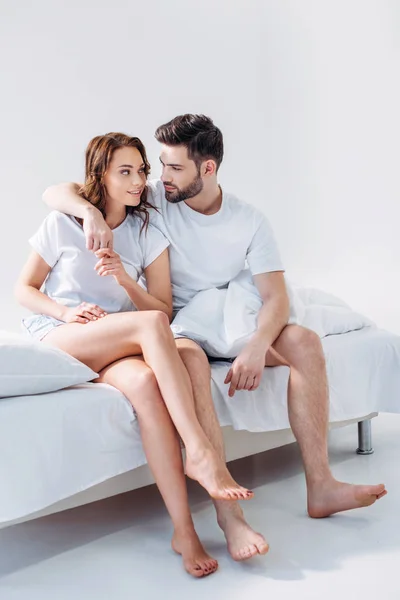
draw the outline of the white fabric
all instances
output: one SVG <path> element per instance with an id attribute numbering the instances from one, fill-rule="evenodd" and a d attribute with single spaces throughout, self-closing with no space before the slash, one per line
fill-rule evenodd
<path id="1" fill-rule="evenodd" d="M 83 301 L 96 304 L 109 313 L 135 310 L 134 305 L 125 291 L 112 276 L 100 277 L 94 269 L 99 259 L 90 251 L 86 249 L 85 235 L 81 226 L 75 218 L 53 211 L 46 218 L 37 232 L 29 241 L 34 250 L 39 254 L 52 269 L 45 283 L 44 292 L 51 298 L 61 304 L 72 307 L 77 306 Z M 120 256 L 127 273 L 136 281 L 142 276 L 144 269 L 158 257 L 169 244 L 167 240 L 158 229 L 150 225 L 146 234 L 145 229 L 140 235 L 140 230 L 143 222 L 136 216 L 128 215 L 124 221 L 113 230 L 114 240 L 114 249 Z"/>
<path id="2" fill-rule="evenodd" d="M 148 200 L 160 210 L 151 212 L 151 222 L 162 231 L 170 241 L 171 274 L 174 308 L 178 309 L 187 304 L 196 293 L 207 289 L 224 287 L 244 269 L 246 260 L 252 274 L 284 270 L 275 239 L 268 221 L 262 212 L 232 195 L 224 192 L 220 210 L 215 215 L 205 215 L 192 210 L 184 201 L 174 205 L 166 200 L 162 182 L 157 180 L 148 183 Z"/>
<path id="3" fill-rule="evenodd" d="M 39 394 L 53 391 L 77 384 L 87 382 L 97 377 L 97 374 L 88 367 L 68 354 L 59 349 L 47 346 L 26 336 L 0 330 L 0 398 L 29 394 Z"/>
<path id="4" fill-rule="evenodd" d="M 35 511 L 145 463 L 137 422 L 129 403 L 120 392 L 104 384 L 88 383 L 53 393 L 0 400 L 0 522 L 7 522 Z M 322 342 L 325 351 L 330 389 L 330 418 L 331 422 L 357 418 L 373 412 L 400 412 L 400 337 L 375 328 L 365 328 L 356 332 L 324 338 Z M 287 397 L 288 367 L 266 368 L 259 390 L 254 392 L 238 391 L 232 399 L 227 396 L 228 387 L 223 382 L 230 364 L 216 362 L 212 367 L 212 391 L 221 425 L 232 425 L 236 429 L 246 429 L 252 431 L 270 431 L 288 428 Z"/>
<path id="5" fill-rule="evenodd" d="M 184 307 L 179 311 L 170 328 L 176 337 L 188 337 L 198 342 L 209 356 L 230 358 L 236 357 L 256 330 L 258 315 L 262 305 L 262 301 L 249 270 L 243 270 L 228 285 L 225 289 L 210 289 L 199 293 Z M 322 338 L 328 335 L 348 332 L 373 324 L 369 319 L 355 312 L 344 302 L 327 293 L 317 290 L 296 289 L 286 282 L 290 303 L 290 324 L 296 323 L 314 331 Z"/>

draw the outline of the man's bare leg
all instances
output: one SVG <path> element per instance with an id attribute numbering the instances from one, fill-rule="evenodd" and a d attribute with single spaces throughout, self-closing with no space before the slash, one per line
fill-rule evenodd
<path id="1" fill-rule="evenodd" d="M 326 517 L 337 512 L 371 505 L 387 493 L 384 485 L 352 485 L 335 480 L 329 466 L 327 441 L 329 414 L 328 387 L 325 360 L 320 338 L 312 331 L 296 325 L 287 325 L 266 355 L 266 366 L 274 366 L 285 365 L 290 367 L 290 374 L 288 392 L 288 407 L 290 424 L 300 447 L 305 469 L 308 497 L 308 512 L 311 517 L 317 518 Z"/>
<path id="2" fill-rule="evenodd" d="M 193 341 L 181 338 L 176 340 L 179 352 L 191 379 L 193 390 L 197 417 L 208 438 L 219 456 L 225 461 L 225 453 L 222 432 L 217 418 L 211 393 L 211 370 L 206 356 L 202 349 Z M 263 536 L 252 529 L 246 522 L 242 509 L 238 503 L 233 501 L 213 501 L 217 514 L 218 523 L 225 535 L 229 552 L 234 560 L 245 560 L 257 554 L 264 554 L 268 551 L 269 547 Z"/>

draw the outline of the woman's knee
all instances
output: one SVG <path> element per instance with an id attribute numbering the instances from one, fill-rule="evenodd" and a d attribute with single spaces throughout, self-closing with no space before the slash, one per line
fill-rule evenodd
<path id="1" fill-rule="evenodd" d="M 152 310 L 154 311 L 143 311 L 143 319 L 144 333 L 149 334 L 166 335 L 170 338 L 173 339 L 172 333 L 170 328 L 170 324 L 168 316 L 164 312 L 160 311 Z"/>
<path id="2" fill-rule="evenodd" d="M 164 404 L 156 379 L 152 370 L 148 367 L 144 365 L 139 372 L 135 370 L 130 373 L 125 374 L 124 379 L 119 382 L 121 390 L 127 397 L 137 412 L 144 408 Z"/>

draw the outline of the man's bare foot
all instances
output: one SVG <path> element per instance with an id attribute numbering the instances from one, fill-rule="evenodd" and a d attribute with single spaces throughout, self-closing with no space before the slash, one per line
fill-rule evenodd
<path id="1" fill-rule="evenodd" d="M 171 544 L 172 549 L 178 554 L 182 556 L 185 570 L 194 577 L 200 578 L 214 573 L 218 567 L 218 562 L 207 554 L 198 537 L 194 530 L 183 533 L 174 532 Z"/>
<path id="2" fill-rule="evenodd" d="M 252 492 L 236 483 L 230 474 L 225 464 L 212 449 L 206 449 L 197 457 L 187 455 L 186 462 L 186 473 L 190 478 L 199 482 L 207 491 L 213 499 L 222 500 L 246 500 L 251 499 L 254 495 Z"/>
<path id="3" fill-rule="evenodd" d="M 228 550 L 232 558 L 236 561 L 241 561 L 246 560 L 258 554 L 263 555 L 268 552 L 269 546 L 265 539 L 261 534 L 257 533 L 248 525 L 243 516 L 235 515 L 231 514 L 230 516 L 224 519 L 218 519 L 218 523 L 224 533 L 227 543 Z"/>
<path id="4" fill-rule="evenodd" d="M 369 506 L 387 494 L 384 484 L 374 485 L 353 485 L 332 480 L 330 482 L 317 485 L 308 493 L 308 513 L 310 517 L 317 518 L 327 517 L 338 512 Z"/>

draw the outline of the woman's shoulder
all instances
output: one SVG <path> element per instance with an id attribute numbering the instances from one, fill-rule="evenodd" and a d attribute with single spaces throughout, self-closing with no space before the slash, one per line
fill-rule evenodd
<path id="1" fill-rule="evenodd" d="M 42 226 L 51 227 L 67 227 L 72 224 L 79 225 L 75 218 L 70 215 L 65 214 L 56 210 L 51 210 L 53 211 L 49 212 L 42 222 Z"/>

